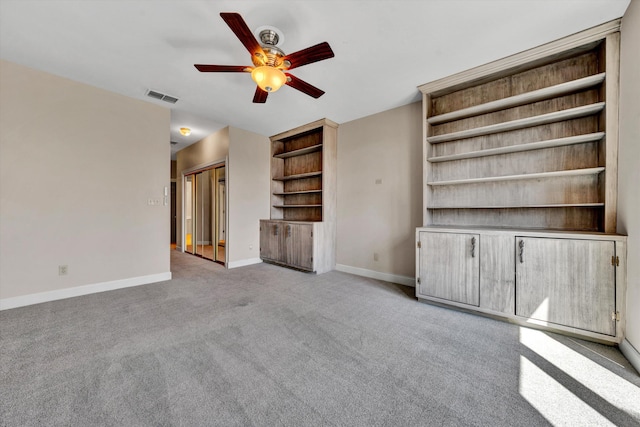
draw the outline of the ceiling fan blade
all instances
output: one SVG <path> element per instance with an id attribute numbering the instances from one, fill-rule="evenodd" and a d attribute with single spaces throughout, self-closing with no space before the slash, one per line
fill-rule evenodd
<path id="1" fill-rule="evenodd" d="M 330 46 L 326 41 L 318 44 L 285 56 L 282 60 L 288 60 L 292 65 L 287 69 L 291 69 L 319 61 L 334 57 L 334 54 Z"/>
<path id="2" fill-rule="evenodd" d="M 259 53 L 264 56 L 264 53 L 262 47 L 256 39 L 244 20 L 239 13 L 224 13 L 223 11 L 220 15 L 248 51 L 253 55 Z"/>
<path id="3" fill-rule="evenodd" d="M 292 87 L 314 98 L 318 98 L 324 94 L 325 92 L 318 88 L 290 74 L 285 73 L 288 78 L 287 85 Z"/>
<path id="4" fill-rule="evenodd" d="M 262 90 L 260 87 L 256 86 L 256 89 L 253 100 L 253 103 L 265 103 L 267 99 L 268 93 L 268 92 Z"/>
<path id="5" fill-rule="evenodd" d="M 202 72 L 246 72 L 250 71 L 251 67 L 245 66 L 216 65 L 200 64 L 194 64 L 195 68 Z"/>

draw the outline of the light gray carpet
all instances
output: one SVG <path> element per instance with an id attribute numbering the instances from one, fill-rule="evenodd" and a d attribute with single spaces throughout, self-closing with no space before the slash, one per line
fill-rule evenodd
<path id="1" fill-rule="evenodd" d="M 1 312 L 0 416 L 2 426 L 281 426 L 393 426 L 442 425 L 515 426 L 610 424 L 628 426 L 640 424 L 640 399 L 635 401 L 640 379 L 616 348 L 525 329 L 507 323 L 417 302 L 410 288 L 338 272 L 313 275 L 266 264 L 255 265 L 227 271 L 217 264 L 172 251 L 172 281 L 74 298 Z M 532 348 L 531 339 L 538 336 L 545 347 L 538 351 Z M 551 357 L 546 353 L 557 347 L 568 355 Z M 586 370 L 588 378 L 578 377 Z"/>

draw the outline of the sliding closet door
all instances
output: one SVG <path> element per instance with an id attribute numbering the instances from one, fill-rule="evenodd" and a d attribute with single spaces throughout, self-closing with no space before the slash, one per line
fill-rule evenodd
<path id="1" fill-rule="evenodd" d="M 214 234 L 215 250 L 215 260 L 221 263 L 225 263 L 226 261 L 225 253 L 226 245 L 225 229 L 226 223 L 226 217 L 225 213 L 226 209 L 226 190 L 225 167 L 219 167 L 214 170 L 215 179 L 213 181 L 215 185 L 213 194 L 215 202 L 214 213 L 215 211 L 214 220 L 212 226 L 215 232 Z"/>
<path id="2" fill-rule="evenodd" d="M 195 215 L 196 219 L 195 233 L 196 237 L 196 249 L 195 253 L 205 258 L 213 260 L 212 216 L 211 177 L 211 170 L 205 170 L 195 175 L 196 189 L 195 205 L 196 209 Z"/>
<path id="3" fill-rule="evenodd" d="M 185 252 L 200 256 L 204 258 L 224 264 L 226 260 L 225 253 L 226 196 L 225 191 L 225 166 L 219 166 L 213 168 L 193 173 L 185 176 L 184 204 L 185 216 L 184 230 Z"/>
<path id="4" fill-rule="evenodd" d="M 194 192 L 195 182 L 193 174 L 185 177 L 184 198 L 185 225 L 184 240 L 184 251 L 190 253 L 195 253 L 194 240 L 194 209 L 195 206 L 194 201 Z"/>

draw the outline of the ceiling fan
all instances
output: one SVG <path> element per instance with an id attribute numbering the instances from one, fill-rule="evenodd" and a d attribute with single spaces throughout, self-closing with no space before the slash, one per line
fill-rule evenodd
<path id="1" fill-rule="evenodd" d="M 277 91 L 281 86 L 285 84 L 315 98 L 322 96 L 325 92 L 314 86 L 286 72 L 297 67 L 334 57 L 334 53 L 327 42 L 323 42 L 305 49 L 286 55 L 277 45 L 280 40 L 280 36 L 275 30 L 270 28 L 262 30 L 259 34 L 260 42 L 256 39 L 240 14 L 236 13 L 220 13 L 220 15 L 249 52 L 254 66 L 239 66 L 194 64 L 195 68 L 202 72 L 251 72 L 252 79 L 258 84 L 253 99 L 253 103 L 265 103 L 269 93 Z"/>

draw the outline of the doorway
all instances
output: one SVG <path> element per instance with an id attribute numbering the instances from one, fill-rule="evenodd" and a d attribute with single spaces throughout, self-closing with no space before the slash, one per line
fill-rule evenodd
<path id="1" fill-rule="evenodd" d="M 225 165 L 223 164 L 192 172 L 184 176 L 184 210 L 185 214 L 184 223 L 184 248 L 185 252 L 225 265 L 226 261 L 226 182 Z"/>

